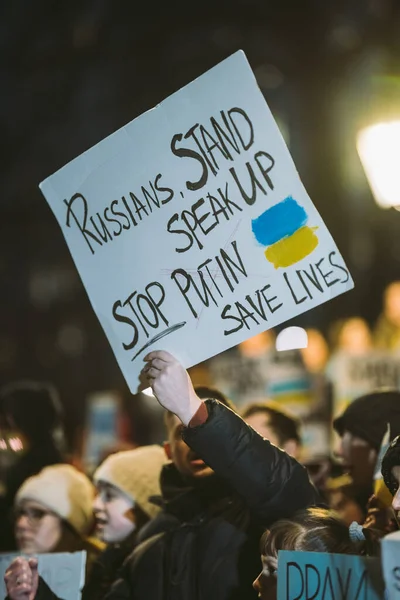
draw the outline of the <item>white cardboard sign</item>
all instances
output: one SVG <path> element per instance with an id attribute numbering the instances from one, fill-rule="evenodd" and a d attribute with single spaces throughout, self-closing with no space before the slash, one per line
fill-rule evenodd
<path id="1" fill-rule="evenodd" d="M 381 541 L 381 548 L 382 566 L 386 587 L 386 600 L 400 600 L 400 531 L 397 531 L 384 537 Z"/>
<path id="2" fill-rule="evenodd" d="M 354 555 L 314 552 L 292 551 L 280 551 L 278 558 L 278 593 L 277 597 L 281 600 L 383 600 L 385 593 L 379 558 Z"/>
<path id="3" fill-rule="evenodd" d="M 86 553 L 85 550 L 80 552 L 66 553 L 40 554 L 35 557 L 38 559 L 38 570 L 39 574 L 48 585 L 52 591 L 56 596 L 65 600 L 78 600 L 81 596 L 81 591 L 84 585 L 85 579 Z M 4 576 L 12 561 L 21 554 L 13 553 L 11 554 L 0 554 L 0 597 L 5 598 L 7 594 L 4 580 Z"/>
<path id="4" fill-rule="evenodd" d="M 258 333 L 275 326 L 352 288 L 352 279 L 330 234 L 303 187 L 291 157 L 243 52 L 239 51 L 146 113 L 131 122 L 68 164 L 43 182 L 40 187 L 59 223 L 95 311 L 104 329 L 131 391 L 136 391 L 144 356 L 152 349 L 167 349 L 188 368 Z"/>

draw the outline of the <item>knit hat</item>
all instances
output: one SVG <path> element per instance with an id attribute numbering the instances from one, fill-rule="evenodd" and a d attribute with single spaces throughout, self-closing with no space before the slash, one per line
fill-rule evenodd
<path id="1" fill-rule="evenodd" d="M 96 484 L 100 482 L 108 483 L 119 489 L 128 496 L 151 518 L 155 516 L 159 511 L 159 507 L 154 505 L 149 501 L 149 497 L 161 494 L 159 482 L 160 474 L 162 468 L 167 461 L 165 453 L 162 447 L 157 445 L 150 445 L 137 448 L 132 450 L 119 452 L 108 457 L 99 467 L 94 474 L 94 481 Z"/>
<path id="2" fill-rule="evenodd" d="M 371 393 L 363 396 L 353 401 L 347 408 L 341 416 L 335 419 L 333 424 L 334 428 L 339 435 L 343 436 L 345 431 L 348 431 L 354 435 L 366 441 L 378 452 L 387 427 L 390 423 L 390 431 L 395 435 L 400 434 L 400 392 L 392 390 Z"/>
<path id="3" fill-rule="evenodd" d="M 391 443 L 385 454 L 385 455 L 382 461 L 382 465 L 381 470 L 384 481 L 387 487 L 393 496 L 395 495 L 399 487 L 399 482 L 393 477 L 392 470 L 394 466 L 400 466 L 400 436 L 397 436 Z"/>
<path id="4" fill-rule="evenodd" d="M 92 507 L 95 490 L 89 479 L 82 473 L 72 466 L 67 464 L 59 464 L 46 467 L 36 475 L 27 479 L 18 490 L 15 501 L 17 505 L 26 500 L 30 500 L 40 503 L 71 525 L 75 531 L 81 535 L 85 535 L 91 526 L 93 515 Z"/>

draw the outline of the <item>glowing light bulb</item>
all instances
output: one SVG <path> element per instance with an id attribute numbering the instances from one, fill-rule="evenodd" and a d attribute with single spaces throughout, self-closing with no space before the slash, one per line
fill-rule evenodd
<path id="1" fill-rule="evenodd" d="M 371 189 L 377 204 L 383 208 L 400 207 L 400 121 L 393 121 L 375 124 L 364 129 L 358 134 L 357 141 L 357 149 Z"/>

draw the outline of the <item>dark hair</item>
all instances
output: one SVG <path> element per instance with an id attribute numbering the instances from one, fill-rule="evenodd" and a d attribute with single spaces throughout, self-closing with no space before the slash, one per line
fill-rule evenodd
<path id="1" fill-rule="evenodd" d="M 303 551 L 348 554 L 359 554 L 364 544 L 351 542 L 349 529 L 334 511 L 322 508 L 310 508 L 297 512 L 292 518 L 277 520 L 263 535 L 261 539 L 261 554 L 278 557 L 278 550 Z"/>
<path id="2" fill-rule="evenodd" d="M 26 435 L 30 441 L 39 440 L 52 435 L 57 428 L 61 426 L 63 413 L 61 404 L 57 392 L 54 387 L 49 384 L 32 381 L 20 381 L 7 385 L 0 390 L 0 414 L 5 423 L 10 425 L 14 425 Z"/>
<path id="3" fill-rule="evenodd" d="M 235 410 L 234 404 L 220 391 L 214 388 L 206 386 L 195 386 L 195 391 L 197 395 L 202 399 L 215 399 L 217 400 L 232 410 L 236 411 Z"/>
<path id="4" fill-rule="evenodd" d="M 217 389 L 205 386 L 195 386 L 194 389 L 198 397 L 202 399 L 213 399 L 217 400 L 226 406 L 230 409 L 236 412 L 234 404 L 221 392 Z M 164 419 L 166 427 L 168 428 L 171 422 L 171 420 L 175 415 L 170 411 L 166 411 Z"/>
<path id="5" fill-rule="evenodd" d="M 83 538 L 72 526 L 72 525 L 60 517 L 61 524 L 61 535 L 59 540 L 52 551 L 52 553 L 73 552 L 79 551 L 83 549 Z"/>
<path id="6" fill-rule="evenodd" d="M 389 423 L 392 436 L 400 434 L 400 391 L 387 389 L 369 393 L 352 401 L 342 414 L 334 420 L 333 425 L 336 432 L 342 437 L 346 431 L 368 442 L 370 446 L 378 452 Z"/>
<path id="7" fill-rule="evenodd" d="M 249 417 L 255 414 L 262 413 L 269 417 L 269 425 L 277 437 L 280 445 L 284 444 L 290 440 L 294 440 L 300 444 L 301 442 L 301 437 L 299 432 L 300 428 L 300 423 L 298 419 L 281 408 L 274 401 L 267 401 L 263 402 L 250 404 L 242 411 L 242 417 L 245 421 Z"/>

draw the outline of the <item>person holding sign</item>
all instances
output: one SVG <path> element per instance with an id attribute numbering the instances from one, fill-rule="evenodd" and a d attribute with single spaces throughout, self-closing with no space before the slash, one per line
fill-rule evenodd
<path id="1" fill-rule="evenodd" d="M 59 395 L 56 389 L 50 384 L 36 381 L 20 380 L 2 387 L 0 391 L 0 427 L 3 439 L 9 439 L 8 466 L 0 471 L 0 480 L 5 493 L 0 495 L 0 552 L 7 552 L 16 549 L 16 544 L 10 516 L 17 491 L 26 479 L 40 472 L 44 467 L 65 462 L 63 412 Z"/>
<path id="2" fill-rule="evenodd" d="M 262 600 L 277 600 L 277 585 L 278 553 L 282 550 L 310 552 L 318 552 L 344 554 L 359 554 L 364 551 L 366 544 L 361 527 L 354 523 L 350 528 L 332 511 L 321 508 L 310 508 L 296 514 L 293 518 L 280 520 L 273 524 L 270 529 L 266 531 L 262 537 L 260 545 L 261 551 L 262 571 L 252 585 Z"/>
<path id="3" fill-rule="evenodd" d="M 93 505 L 96 524 L 96 535 L 109 545 L 92 564 L 82 594 L 82 599 L 93 600 L 100 600 L 108 591 L 125 559 L 135 547 L 138 533 L 142 527 L 146 523 L 159 512 L 159 507 L 151 502 L 151 498 L 159 494 L 159 477 L 161 468 L 166 462 L 166 457 L 162 446 L 153 445 L 136 448 L 132 450 L 119 452 L 109 456 L 95 471 L 94 476 L 97 492 Z M 14 562 L 13 573 L 8 575 L 9 582 L 7 586 L 10 600 L 18 600 L 22 589 L 26 591 L 28 585 L 33 597 L 39 600 L 56 600 L 57 597 L 41 577 L 37 580 L 37 563 L 19 558 Z M 19 579 L 22 587 L 18 587 L 15 582 Z"/>
<path id="4" fill-rule="evenodd" d="M 251 585 L 259 570 L 259 540 L 265 528 L 279 518 L 289 517 L 297 510 L 313 504 L 317 501 L 317 495 L 308 478 L 306 470 L 295 460 L 260 436 L 235 413 L 221 402 L 211 398 L 204 401 L 197 394 L 185 369 L 170 353 L 161 351 L 152 352 L 145 357 L 146 364 L 141 378 L 149 382 L 158 401 L 168 411 L 169 443 L 173 464 L 165 466 L 160 477 L 165 511 L 150 524 L 152 537 L 148 537 L 139 545 L 126 563 L 119 579 L 108 594 L 107 599 L 163 600 L 169 598 L 205 598 L 219 600 L 238 597 L 244 600 L 257 597 Z"/>
<path id="5" fill-rule="evenodd" d="M 87 571 L 102 548 L 100 544 L 87 537 L 93 524 L 92 504 L 94 496 L 94 489 L 89 479 L 71 465 L 60 464 L 44 468 L 40 473 L 27 479 L 17 492 L 15 504 L 15 535 L 19 551 L 24 554 L 33 556 L 37 554 L 48 553 L 87 551 Z M 16 558 L 11 564 L 7 571 L 5 579 L 9 596 L 12 600 L 29 597 L 35 598 L 39 581 L 37 575 L 37 561 L 33 559 Z M 32 596 L 28 596 L 26 585 L 29 585 Z M 21 588 L 26 596 L 21 595 Z"/>
<path id="6" fill-rule="evenodd" d="M 15 536 L 17 541 L 18 549 L 25 554 L 31 554 L 67 551 L 71 552 L 84 549 L 85 536 L 89 533 L 93 523 L 92 504 L 94 489 L 89 479 L 82 473 L 72 466 L 67 464 L 48 466 L 38 474 L 27 479 L 17 492 L 14 511 L 15 515 Z"/>

